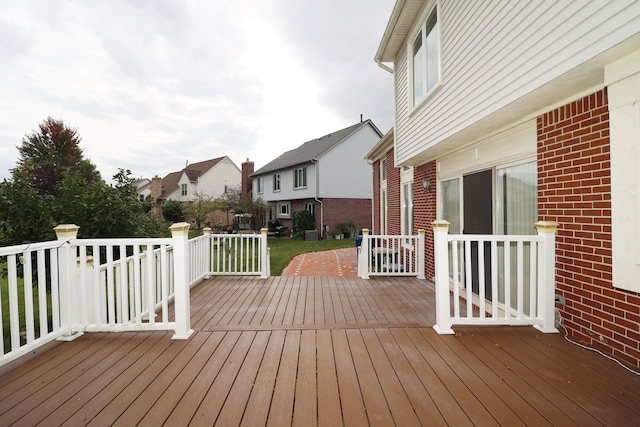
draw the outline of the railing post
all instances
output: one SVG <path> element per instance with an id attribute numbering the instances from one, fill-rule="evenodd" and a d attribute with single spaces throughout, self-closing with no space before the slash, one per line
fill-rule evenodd
<path id="1" fill-rule="evenodd" d="M 203 236 L 205 236 L 206 246 L 204 253 L 205 260 L 204 260 L 206 268 L 205 267 L 206 273 L 205 278 L 210 278 L 212 273 L 211 270 L 211 235 L 212 229 L 209 227 L 205 227 L 203 230 Z"/>
<path id="2" fill-rule="evenodd" d="M 68 333 L 57 339 L 59 340 L 70 341 L 82 335 L 82 332 L 74 333 L 74 327 L 79 326 L 81 316 L 78 298 L 77 262 L 76 258 L 75 249 L 69 242 L 77 237 L 79 226 L 72 224 L 61 224 L 54 228 L 57 236 L 57 240 L 64 242 L 59 246 L 57 251 L 58 255 L 59 281 L 60 316 L 61 326 L 68 329 Z"/>
<path id="3" fill-rule="evenodd" d="M 189 258 L 188 249 L 188 239 L 189 223 L 182 222 L 174 224 L 170 227 L 172 235 L 172 242 L 174 254 L 174 287 L 175 333 L 171 339 L 188 339 L 194 331 L 190 327 L 190 293 L 188 275 Z M 154 307 L 151 304 L 150 311 Z M 152 250 L 150 255 L 153 256 Z"/>
<path id="4" fill-rule="evenodd" d="M 544 333 L 557 333 L 559 332 L 555 325 L 555 277 L 556 273 L 555 264 L 555 239 L 558 223 L 551 221 L 540 221 L 535 224 L 538 234 L 542 238 L 541 246 L 538 253 L 539 257 L 538 263 L 539 267 L 538 274 L 538 317 L 542 319 L 542 324 L 533 326 Z"/>
<path id="5" fill-rule="evenodd" d="M 370 256 L 369 229 L 365 228 L 362 231 L 362 239 L 360 249 L 360 253 L 358 257 L 358 276 L 364 279 L 369 279 L 369 264 Z"/>
<path id="6" fill-rule="evenodd" d="M 268 246 L 268 241 L 267 237 L 268 229 L 266 228 L 261 228 L 261 236 L 260 234 L 261 246 L 260 255 L 262 263 L 261 274 L 261 278 L 268 278 L 270 275 L 270 256 Z"/>
<path id="7" fill-rule="evenodd" d="M 416 260 L 417 276 L 418 279 L 425 279 L 425 230 L 419 228 L 418 232 L 418 236 Z"/>
<path id="8" fill-rule="evenodd" d="M 448 254 L 448 243 L 447 236 L 450 223 L 444 220 L 437 220 L 431 223 L 434 231 L 435 280 L 436 314 L 436 324 L 432 327 L 440 334 L 454 334 L 451 323 L 450 296 Z"/>

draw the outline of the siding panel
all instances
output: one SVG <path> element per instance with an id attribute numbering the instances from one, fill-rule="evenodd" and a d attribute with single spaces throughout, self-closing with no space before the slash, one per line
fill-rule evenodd
<path id="1" fill-rule="evenodd" d="M 586 62 L 635 34 L 640 23 L 640 2 L 623 1 L 613 2 L 537 2 L 533 3 L 500 1 L 486 2 L 464 2 L 441 0 L 442 87 L 414 111 L 408 104 L 410 87 L 406 46 L 396 55 L 396 157 L 400 164 L 469 126 L 483 119 Z M 592 75 L 590 82 L 598 81 L 602 85 L 602 75 Z M 413 39 L 415 31 L 409 34 L 407 42 Z"/>

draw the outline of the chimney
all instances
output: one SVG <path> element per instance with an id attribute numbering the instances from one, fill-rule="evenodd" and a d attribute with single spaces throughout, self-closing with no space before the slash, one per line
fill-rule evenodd
<path id="1" fill-rule="evenodd" d="M 241 199 L 245 200 L 252 197 L 252 180 L 250 176 L 254 171 L 254 163 L 247 158 L 245 162 L 242 163 L 242 171 L 241 180 L 242 178 L 241 187 Z"/>
<path id="2" fill-rule="evenodd" d="M 162 181 L 160 177 L 156 175 L 151 180 L 151 197 L 154 204 L 153 210 L 156 215 L 161 216 L 162 214 L 161 210 L 160 199 L 162 195 Z"/>

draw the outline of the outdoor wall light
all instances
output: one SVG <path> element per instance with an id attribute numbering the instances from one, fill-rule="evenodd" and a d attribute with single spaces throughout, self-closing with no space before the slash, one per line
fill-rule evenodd
<path id="1" fill-rule="evenodd" d="M 430 179 L 428 177 L 424 177 L 421 182 L 423 190 L 426 192 L 431 192 L 432 188 Z"/>

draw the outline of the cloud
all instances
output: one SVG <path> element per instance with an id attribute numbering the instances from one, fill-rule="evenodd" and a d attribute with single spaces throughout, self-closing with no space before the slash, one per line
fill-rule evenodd
<path id="1" fill-rule="evenodd" d="M 187 160 L 194 162 L 228 154 L 238 165 L 248 156 L 260 167 L 275 156 L 306 141 L 357 122 L 361 113 L 385 131 L 392 125 L 392 76 L 375 66 L 373 58 L 393 5 L 393 0 L 304 2 L 289 0 L 231 2 L 215 1 L 45 1 L 9 1 L 0 17 L 0 100 L 0 115 L 4 120 L 0 132 L 0 179 L 9 177 L 8 170 L 16 165 L 17 149 L 24 135 L 31 134 L 46 117 L 61 119 L 80 133 L 85 156 L 94 161 L 104 178 L 110 178 L 120 168 L 131 169 L 135 176 L 163 175 L 182 168 Z"/>

